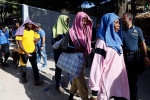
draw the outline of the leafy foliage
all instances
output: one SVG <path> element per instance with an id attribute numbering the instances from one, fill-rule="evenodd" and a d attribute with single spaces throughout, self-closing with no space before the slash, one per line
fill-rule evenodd
<path id="1" fill-rule="evenodd" d="M 65 9 L 70 11 L 77 12 L 81 9 L 81 4 L 85 1 L 87 1 L 91 3 L 91 2 L 95 4 L 97 6 L 100 4 L 98 3 L 105 0 L 6 0 L 6 1 L 19 3 L 22 4 L 26 4 L 28 5 L 37 7 L 47 9 L 57 11 L 61 11 L 59 10 Z"/>

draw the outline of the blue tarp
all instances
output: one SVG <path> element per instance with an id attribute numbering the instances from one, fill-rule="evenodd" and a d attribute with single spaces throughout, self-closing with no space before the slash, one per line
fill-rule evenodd
<path id="1" fill-rule="evenodd" d="M 102 4 L 103 4 L 112 0 L 103 0 L 99 3 Z"/>
<path id="2" fill-rule="evenodd" d="M 86 2 L 82 2 L 84 3 L 80 6 L 83 8 L 90 8 L 94 6 L 95 6 L 92 2 L 91 5 L 88 1 L 84 1 Z M 112 0 L 103 0 L 99 2 L 101 3 L 99 4 L 103 4 Z"/>
<path id="3" fill-rule="evenodd" d="M 90 8 L 94 6 L 95 6 L 92 2 L 90 5 L 88 1 L 84 1 L 86 2 L 82 2 L 84 3 L 80 6 L 83 8 Z"/>

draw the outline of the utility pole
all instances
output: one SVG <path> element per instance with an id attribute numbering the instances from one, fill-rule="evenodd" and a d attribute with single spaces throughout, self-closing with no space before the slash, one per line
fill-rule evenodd
<path id="1" fill-rule="evenodd" d="M 2 15 L 3 19 L 2 21 L 4 22 L 4 2 L 3 2 L 2 6 L 3 8 L 2 10 L 3 12 L 2 11 L 3 15 L 2 13 L 3 17 Z"/>

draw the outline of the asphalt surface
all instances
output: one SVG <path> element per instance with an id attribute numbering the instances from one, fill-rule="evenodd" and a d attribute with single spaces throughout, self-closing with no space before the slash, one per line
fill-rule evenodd
<path id="1" fill-rule="evenodd" d="M 11 66 L 4 69 L 3 70 L 0 66 L 0 100 L 67 100 L 69 95 L 70 84 L 69 82 L 67 73 L 63 72 L 62 75 L 62 87 L 64 87 L 65 88 L 67 92 L 63 93 L 60 93 L 56 92 L 55 88 L 55 82 L 54 78 L 55 66 L 54 62 L 52 58 L 48 57 L 48 65 L 44 72 L 40 72 L 40 80 L 41 80 L 45 83 L 41 86 L 34 86 L 33 81 L 34 83 L 33 77 L 32 68 L 29 62 L 28 61 L 27 68 L 27 75 L 28 83 L 24 84 L 21 83 L 20 79 L 20 75 L 19 66 L 17 69 L 13 64 L 13 62 L 11 57 L 9 57 L 8 62 L 8 64 Z M 139 74 L 138 83 L 138 88 L 139 86 L 138 92 L 138 96 L 143 100 L 150 100 L 150 70 L 148 67 L 145 72 L 140 75 Z M 89 76 L 90 68 L 86 68 L 85 75 L 86 80 L 88 86 L 88 82 Z M 74 97 L 75 100 L 79 100 L 82 98 L 78 97 Z M 12 44 L 10 47 L 10 51 L 13 47 L 13 46 Z M 89 90 L 89 95 L 90 93 L 90 88 Z"/>

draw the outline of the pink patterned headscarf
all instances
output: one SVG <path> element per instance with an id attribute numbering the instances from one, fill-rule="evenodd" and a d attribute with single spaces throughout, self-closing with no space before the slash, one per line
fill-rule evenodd
<path id="1" fill-rule="evenodd" d="M 91 44 L 92 30 L 92 21 L 88 15 L 86 13 L 82 12 L 78 12 L 73 23 L 72 28 L 70 28 L 69 32 L 71 39 L 73 42 L 76 48 L 77 47 L 79 46 L 77 41 L 75 37 L 75 34 L 80 44 L 80 46 L 84 47 L 86 48 L 85 52 L 85 56 L 86 55 L 91 53 Z M 88 19 L 87 23 L 86 28 L 87 31 L 85 33 L 83 26 L 83 18 L 87 18 Z"/>

